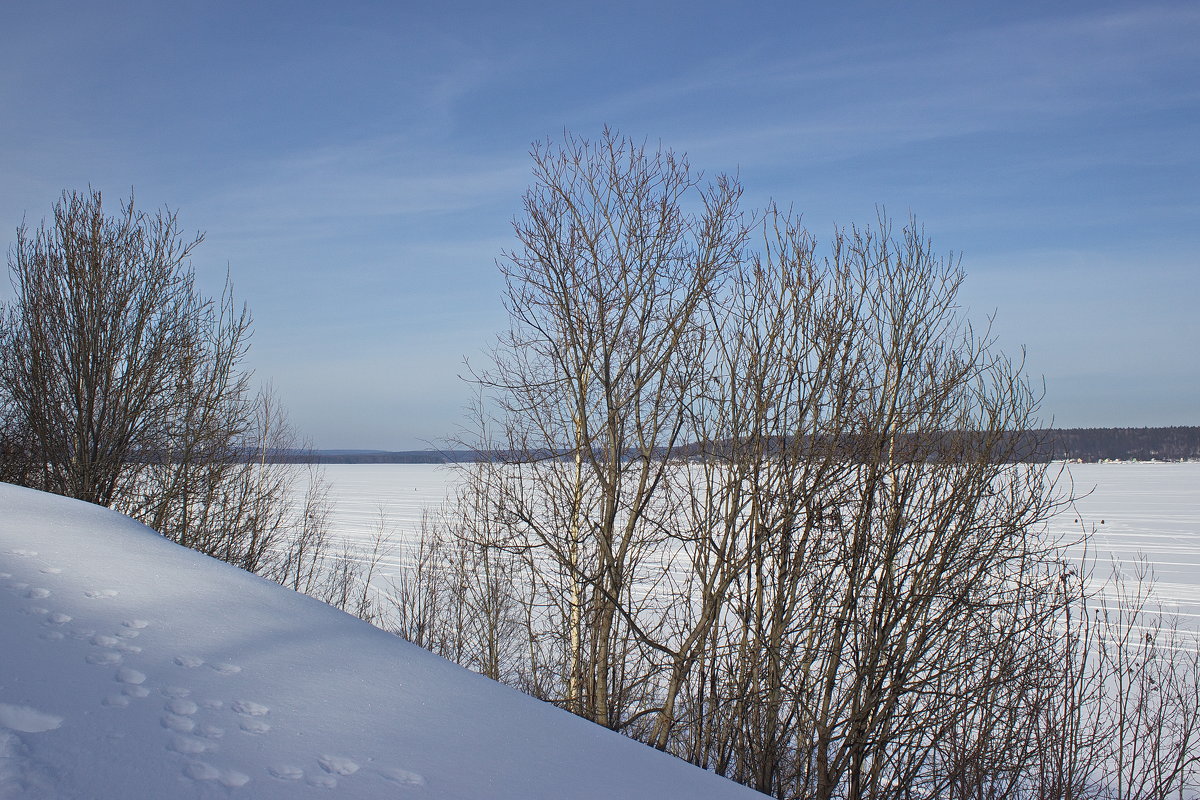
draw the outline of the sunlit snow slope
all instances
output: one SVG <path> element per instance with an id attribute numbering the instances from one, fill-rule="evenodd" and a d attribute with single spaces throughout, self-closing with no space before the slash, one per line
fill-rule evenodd
<path id="1" fill-rule="evenodd" d="M 487 680 L 325 605 L 168 542 L 135 522 L 99 507 L 0 484 L 0 798 L 119 798 L 123 800 L 200 797 L 293 798 L 728 798 L 762 796 Z"/>

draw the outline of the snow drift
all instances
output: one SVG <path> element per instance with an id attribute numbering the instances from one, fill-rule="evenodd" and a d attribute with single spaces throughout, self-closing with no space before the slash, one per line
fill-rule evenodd
<path id="1" fill-rule="evenodd" d="M 172 543 L 132 520 L 99 507 L 0 483 L 0 798 L 120 798 L 124 800 L 175 797 L 684 798 L 762 797 L 757 793 L 487 680 L 328 606 Z"/>

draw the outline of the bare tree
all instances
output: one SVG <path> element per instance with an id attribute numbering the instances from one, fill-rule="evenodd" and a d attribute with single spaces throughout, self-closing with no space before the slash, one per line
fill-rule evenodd
<path id="1" fill-rule="evenodd" d="M 169 442 L 175 448 L 140 466 L 140 475 L 132 490 L 114 499 L 112 506 L 144 522 L 173 541 L 254 572 L 275 575 L 287 547 L 306 548 L 305 534 L 312 526 L 307 507 L 301 520 L 290 502 L 301 468 L 282 457 L 301 448 L 273 391 L 267 386 L 249 401 L 243 388 L 237 395 L 215 399 L 204 397 L 194 405 L 186 394 L 177 413 L 185 434 Z"/>
<path id="2" fill-rule="evenodd" d="M 568 136 L 561 146 L 539 145 L 533 151 L 535 183 L 525 197 L 525 214 L 514 224 L 521 247 L 501 259 L 513 327 L 498 346 L 495 372 L 482 376 L 482 383 L 499 391 L 501 447 L 520 463 L 512 471 L 489 473 L 496 515 L 506 533 L 484 544 L 545 557 L 561 575 L 545 585 L 564 589 L 562 699 L 567 708 L 606 726 L 622 728 L 641 677 L 625 671 L 630 642 L 652 644 L 629 605 L 645 594 L 635 583 L 648 548 L 663 538 L 662 520 L 652 502 L 682 441 L 688 398 L 703 370 L 703 359 L 694 358 L 704 303 L 736 260 L 746 230 L 737 207 L 741 188 L 724 176 L 705 186 L 684 159 L 669 151 L 650 152 L 608 130 L 594 143 Z"/>
<path id="3" fill-rule="evenodd" d="M 173 212 L 143 213 L 129 200 L 114 217 L 106 216 L 99 191 L 65 193 L 54 209 L 53 221 L 32 232 L 22 224 L 9 262 L 16 297 L 3 345 L 3 382 L 41 470 L 36 483 L 50 491 L 105 505 L 131 489 L 141 471 L 137 466 L 158 458 L 171 439 L 171 425 L 179 404 L 178 388 L 206 365 L 189 362 L 187 356 L 201 348 L 210 304 L 197 292 L 187 258 L 203 237 L 184 238 Z M 245 316 L 233 350 L 239 351 L 248 320 Z M 227 381 L 228 369 L 208 377 Z"/>
<path id="4" fill-rule="evenodd" d="M 955 256 L 939 256 L 914 220 L 897 230 L 882 213 L 874 226 L 837 231 L 823 247 L 794 216 L 771 206 L 752 224 L 738 209 L 739 187 L 724 177 L 704 187 L 684 159 L 664 150 L 652 154 L 608 132 L 594 144 L 573 137 L 534 149 L 535 179 L 515 228 L 520 247 L 502 258 L 512 324 L 481 383 L 490 393 L 491 413 L 481 415 L 480 462 L 464 468 L 460 495 L 431 526 L 397 604 L 408 628 L 438 653 L 779 798 L 1167 798 L 1196 786 L 1197 648 L 1145 610 L 1143 583 L 1096 608 L 1090 581 L 1070 563 L 1072 542 L 1051 539 L 1046 522 L 1072 499 L 1047 464 L 1029 462 L 1038 449 L 1038 392 L 1024 373 L 957 305 L 964 275 Z"/>
<path id="5" fill-rule="evenodd" d="M 189 257 L 203 237 L 182 235 L 174 211 L 148 213 L 135 209 L 132 197 L 108 216 L 99 191 L 65 193 L 54 208 L 53 219 L 34 231 L 22 224 L 9 262 L 15 296 L 0 330 L 0 395 L 5 463 L 14 478 L 35 487 L 116 508 L 144 522 L 175 541 L 256 572 L 271 571 L 293 523 L 287 497 L 296 468 L 278 463 L 277 454 L 296 447 L 295 436 L 270 389 L 251 395 L 249 373 L 241 367 L 249 344 L 251 317 L 235 300 L 228 279 L 220 299 L 207 298 L 197 289 Z"/>
<path id="6" fill-rule="evenodd" d="M 33 445 L 28 428 L 24 423 L 4 382 L 0 380 L 0 481 L 26 486 L 33 485 L 41 472 L 33 455 Z M 6 341 L 6 329 L 12 325 L 12 321 L 6 309 L 0 308 L 0 343 Z"/>

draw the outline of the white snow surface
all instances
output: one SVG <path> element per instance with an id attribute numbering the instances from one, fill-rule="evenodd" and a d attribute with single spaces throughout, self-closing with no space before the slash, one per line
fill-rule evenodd
<path id="1" fill-rule="evenodd" d="M 1176 463 L 1134 462 L 1069 465 L 1069 476 L 1078 499 L 1076 507 L 1063 510 L 1052 522 L 1051 530 L 1069 540 L 1085 530 L 1092 532 L 1089 552 L 1093 574 L 1100 582 L 1108 576 L 1114 559 L 1121 564 L 1124 574 L 1131 576 L 1139 559 L 1150 569 L 1154 582 L 1152 605 L 1160 605 L 1163 611 L 1178 618 L 1181 629 L 1193 632 L 1200 631 L 1200 461 Z M 1112 598 L 1109 588 L 1101 586 L 1101 595 Z"/>
<path id="2" fill-rule="evenodd" d="M 1050 476 L 1057 476 L 1063 493 L 1070 488 L 1080 497 L 1076 507 L 1063 509 L 1050 524 L 1052 534 L 1063 541 L 1076 541 L 1085 530 L 1094 532 L 1088 552 L 1090 569 L 1100 585 L 1110 575 L 1111 559 L 1120 559 L 1128 575 L 1136 559 L 1144 559 L 1155 576 L 1154 600 L 1167 612 L 1178 615 L 1181 627 L 1193 631 L 1200 629 L 1200 462 L 1172 463 L 1126 462 L 1070 465 L 1060 474 L 1060 465 L 1050 466 Z M 383 511 L 387 532 L 401 548 L 382 563 L 379 573 L 385 578 L 403 568 L 403 552 L 413 553 L 423 512 L 436 509 L 449 491 L 456 486 L 459 474 L 452 468 L 434 465 L 380 464 L 337 464 L 324 467 L 333 506 L 330 521 L 333 533 L 361 551 L 369 551 L 371 539 Z M 299 486 L 294 502 L 299 502 L 307 485 Z M 1084 555 L 1077 547 L 1075 556 Z"/>
<path id="3" fill-rule="evenodd" d="M 485 679 L 326 605 L 169 542 L 130 519 L 96 506 L 0 483 L 0 798 L 305 798 L 759 798 L 762 795 Z"/>

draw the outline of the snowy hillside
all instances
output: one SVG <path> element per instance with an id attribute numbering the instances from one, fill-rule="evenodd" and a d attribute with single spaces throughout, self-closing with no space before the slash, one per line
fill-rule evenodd
<path id="1" fill-rule="evenodd" d="M 487 680 L 327 606 L 169 542 L 126 518 L 100 508 L 0 483 L 0 798 L 120 798 L 124 800 L 199 797 L 295 798 L 309 797 L 386 798 L 746 798 L 763 796 Z"/>

